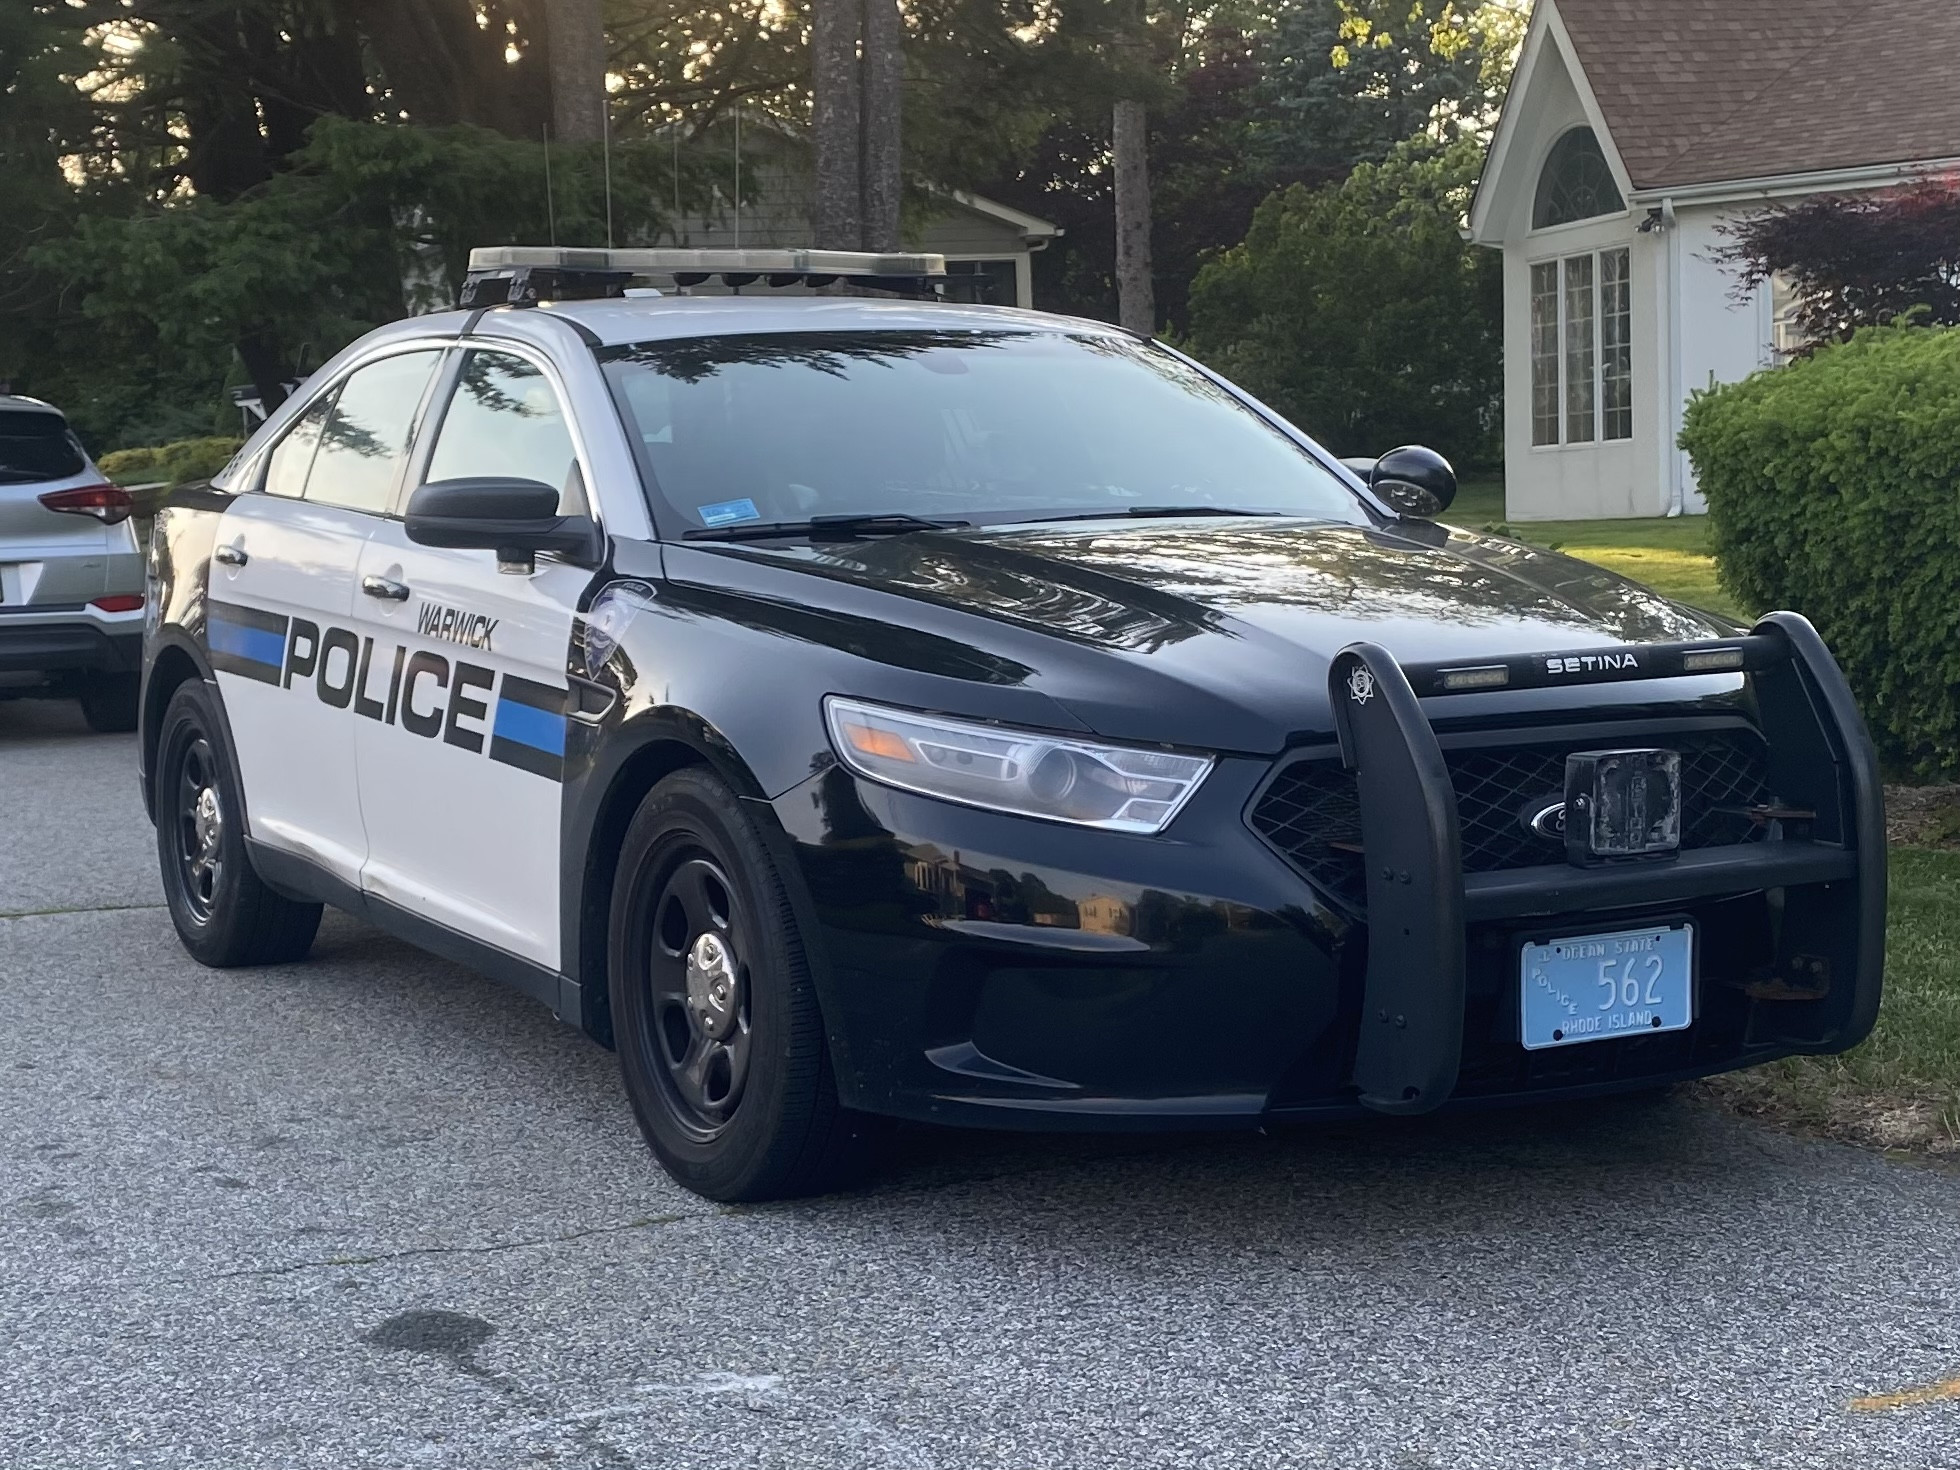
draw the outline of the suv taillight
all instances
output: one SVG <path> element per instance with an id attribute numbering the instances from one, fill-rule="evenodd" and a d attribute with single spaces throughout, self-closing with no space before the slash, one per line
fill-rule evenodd
<path id="1" fill-rule="evenodd" d="M 44 507 L 57 512 L 92 516 L 107 525 L 117 524 L 132 515 L 133 501 L 128 492 L 114 485 L 104 483 L 44 493 L 37 498 Z"/>

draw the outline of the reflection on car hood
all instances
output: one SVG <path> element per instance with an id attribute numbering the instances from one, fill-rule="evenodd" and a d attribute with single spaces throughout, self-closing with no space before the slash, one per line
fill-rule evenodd
<path id="1" fill-rule="evenodd" d="M 919 534 L 849 543 L 778 547 L 762 554 L 770 561 L 954 611 L 981 615 L 1002 625 L 998 653 L 1031 667 L 1032 679 L 1092 728 L 1125 737 L 1217 744 L 1222 731 L 1202 712 L 1213 699 L 1253 720 L 1228 747 L 1263 750 L 1304 732 L 1329 729 L 1325 676 L 1333 654 L 1352 641 L 1378 642 L 1402 660 L 1454 659 L 1718 636 L 1728 628 L 1593 565 L 1503 540 L 1423 523 L 1392 530 L 1329 523 L 1183 520 L 1127 524 L 1105 522 Z M 1682 699 L 1737 681 L 1684 680 L 1596 696 L 1601 703 Z M 1575 703 L 1571 690 L 1464 697 L 1451 712 L 1471 713 L 1471 700 L 1550 709 Z M 938 632 L 923 608 L 899 620 Z"/>

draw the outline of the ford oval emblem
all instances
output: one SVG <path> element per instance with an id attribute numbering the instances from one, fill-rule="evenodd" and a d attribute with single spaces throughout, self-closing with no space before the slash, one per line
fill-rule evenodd
<path id="1" fill-rule="evenodd" d="M 1562 798 L 1549 802 L 1528 815 L 1527 824 L 1534 833 L 1554 841 L 1563 841 L 1566 827 L 1566 803 Z"/>

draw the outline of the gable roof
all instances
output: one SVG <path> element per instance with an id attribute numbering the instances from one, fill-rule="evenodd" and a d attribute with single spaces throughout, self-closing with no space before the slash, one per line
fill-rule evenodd
<path id="1" fill-rule="evenodd" d="M 1953 0 L 1542 0 L 1555 7 L 1635 189 L 1641 190 L 1960 157 L 1960 4 Z"/>

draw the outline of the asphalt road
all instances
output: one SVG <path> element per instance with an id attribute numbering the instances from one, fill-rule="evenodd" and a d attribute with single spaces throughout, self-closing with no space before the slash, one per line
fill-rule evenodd
<path id="1" fill-rule="evenodd" d="M 607 1055 L 513 992 L 332 916 L 308 963 L 265 971 L 206 972 L 180 951 L 161 903 L 128 738 L 90 737 L 64 706 L 0 703 L 0 1441 L 6 1470 L 162 1467 L 745 1467 L 978 1470 L 1310 1466 L 1360 1470 L 1960 1467 L 1960 1401 L 1860 1409 L 1853 1401 L 1960 1376 L 1960 1178 L 1791 1138 L 1723 1116 L 1691 1097 L 1268 1137 L 1108 1142 L 919 1133 L 905 1138 L 870 1185 L 848 1196 L 765 1208 L 718 1208 L 671 1187 L 643 1151 Z"/>

